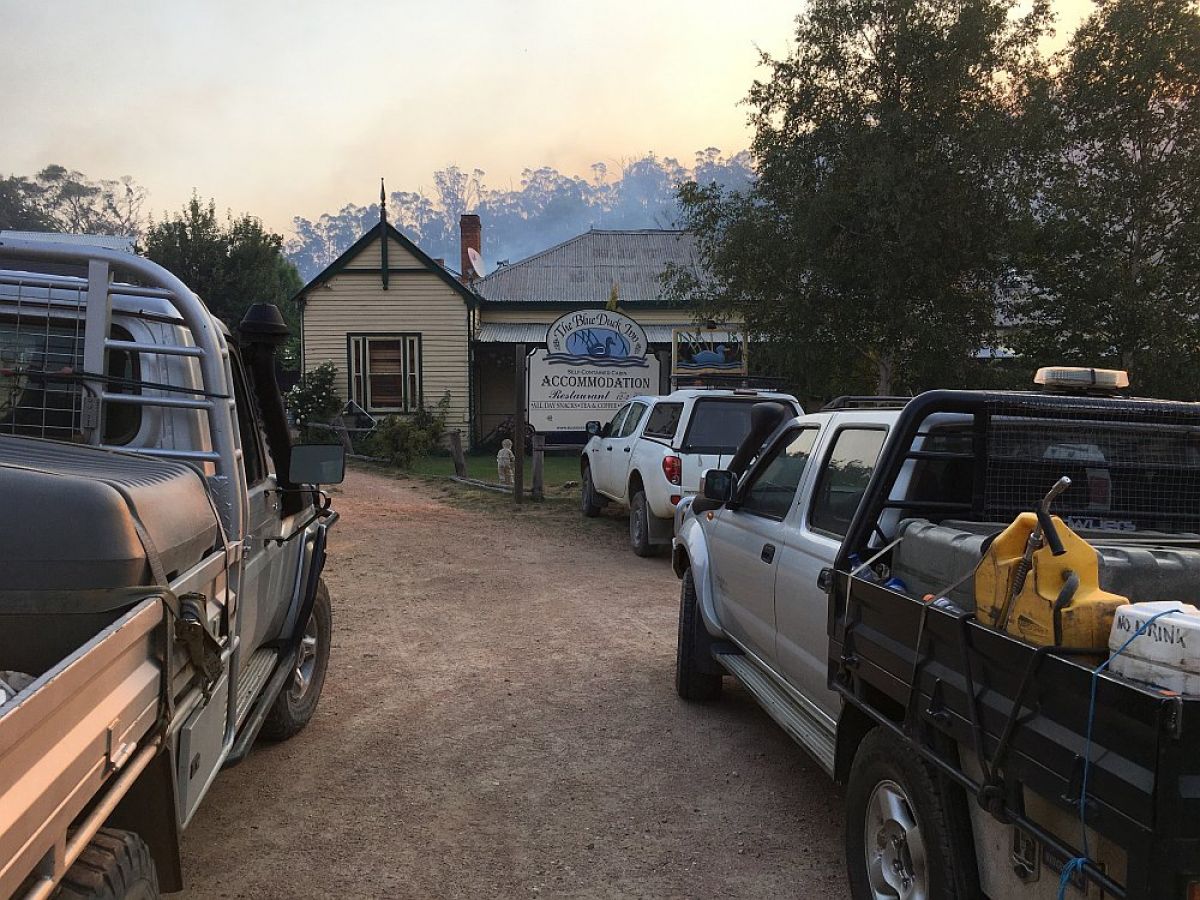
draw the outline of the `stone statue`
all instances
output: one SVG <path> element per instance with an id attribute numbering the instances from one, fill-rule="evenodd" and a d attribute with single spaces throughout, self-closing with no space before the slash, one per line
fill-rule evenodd
<path id="1" fill-rule="evenodd" d="M 512 450 L 513 441 L 509 439 L 504 439 L 496 457 L 499 482 L 503 485 L 510 486 L 514 485 L 514 470 L 515 456 Z"/>

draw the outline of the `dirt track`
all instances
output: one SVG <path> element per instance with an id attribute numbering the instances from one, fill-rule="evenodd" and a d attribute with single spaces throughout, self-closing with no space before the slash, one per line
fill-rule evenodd
<path id="1" fill-rule="evenodd" d="M 666 559 L 639 560 L 625 548 L 623 521 L 610 517 L 585 522 L 562 501 L 513 513 L 497 500 L 465 498 L 424 482 L 353 471 L 335 501 L 343 516 L 332 542 L 327 578 L 334 600 L 334 646 L 321 707 L 307 731 L 283 745 L 260 744 L 245 763 L 221 776 L 184 838 L 186 897 L 822 897 L 846 897 L 841 850 L 841 793 L 741 690 L 730 684 L 722 701 L 704 708 L 679 701 L 672 686 L 678 584 Z"/>

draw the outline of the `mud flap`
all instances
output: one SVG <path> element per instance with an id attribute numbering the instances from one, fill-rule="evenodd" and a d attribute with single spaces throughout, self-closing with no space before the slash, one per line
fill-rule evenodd
<path id="1" fill-rule="evenodd" d="M 660 518 L 647 510 L 648 535 L 650 543 L 654 545 L 669 545 L 674 535 L 674 518 L 665 519 Z"/>

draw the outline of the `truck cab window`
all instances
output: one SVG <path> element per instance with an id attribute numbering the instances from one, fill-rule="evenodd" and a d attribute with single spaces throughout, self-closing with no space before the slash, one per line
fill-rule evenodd
<path id="1" fill-rule="evenodd" d="M 259 432 L 255 401 L 249 390 L 241 360 L 236 354 L 231 354 L 231 359 L 238 424 L 248 485 L 256 485 L 266 477 L 266 466 L 261 436 Z"/>
<path id="2" fill-rule="evenodd" d="M 612 438 L 619 436 L 620 429 L 626 415 L 631 408 L 631 404 L 625 404 L 616 414 L 609 424 L 605 436 Z"/>
<path id="3" fill-rule="evenodd" d="M 857 428 L 847 427 L 837 433 L 831 450 L 819 475 L 810 516 L 810 525 L 814 530 L 838 537 L 844 536 L 866 490 L 887 434 L 883 428 Z"/>
<path id="4" fill-rule="evenodd" d="M 612 436 L 623 438 L 631 436 L 636 430 L 647 408 L 646 404 L 640 403 L 633 403 L 630 408 L 621 426 L 619 433 Z"/>
<path id="5" fill-rule="evenodd" d="M 683 403 L 659 403 L 651 410 L 643 435 L 671 440 L 675 435 L 681 416 L 683 407 Z"/>
<path id="6" fill-rule="evenodd" d="M 777 520 L 784 519 L 790 509 L 810 456 L 818 434 L 818 428 L 804 428 L 790 433 L 776 443 L 769 456 L 757 469 L 739 505 L 739 510 Z"/>

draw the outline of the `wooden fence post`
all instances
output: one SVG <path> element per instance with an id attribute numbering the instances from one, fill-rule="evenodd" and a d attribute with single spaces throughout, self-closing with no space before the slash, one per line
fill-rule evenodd
<path id="1" fill-rule="evenodd" d="M 536 501 L 544 500 L 544 461 L 545 435 L 536 432 L 532 437 L 533 454 L 532 463 L 532 499 Z"/>
<path id="2" fill-rule="evenodd" d="M 461 432 L 457 429 L 453 429 L 448 432 L 449 445 L 453 461 L 455 473 L 457 477 L 463 478 L 467 477 L 467 471 L 466 464 L 461 437 Z"/>
<path id="3" fill-rule="evenodd" d="M 519 505 L 523 503 L 524 483 L 524 474 L 526 379 L 525 371 L 526 355 L 526 344 L 520 343 L 515 345 L 515 367 L 514 371 L 515 383 L 514 389 L 515 409 L 513 420 L 513 452 L 515 457 L 514 468 L 514 503 Z"/>

